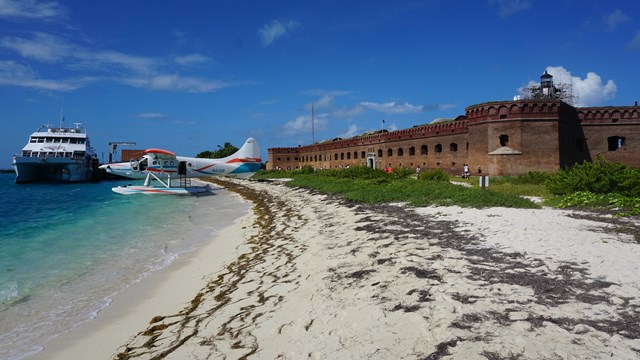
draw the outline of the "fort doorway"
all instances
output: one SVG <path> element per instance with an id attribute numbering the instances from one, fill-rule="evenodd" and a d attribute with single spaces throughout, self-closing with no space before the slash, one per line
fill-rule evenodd
<path id="1" fill-rule="evenodd" d="M 373 169 L 375 168 L 375 157 L 372 153 L 368 154 L 366 162 L 366 166 Z"/>

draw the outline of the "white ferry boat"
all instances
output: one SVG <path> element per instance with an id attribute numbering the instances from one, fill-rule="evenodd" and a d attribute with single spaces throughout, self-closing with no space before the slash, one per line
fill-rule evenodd
<path id="1" fill-rule="evenodd" d="M 39 182 L 76 182 L 87 181 L 92 178 L 93 169 L 97 164 L 97 159 L 95 155 L 95 150 L 91 147 L 89 138 L 85 130 L 80 123 L 75 123 L 75 128 L 66 128 L 62 127 L 56 128 L 49 125 L 44 125 L 31 135 L 28 143 L 24 146 L 20 155 L 13 155 L 13 166 L 16 173 L 16 183 Z"/>

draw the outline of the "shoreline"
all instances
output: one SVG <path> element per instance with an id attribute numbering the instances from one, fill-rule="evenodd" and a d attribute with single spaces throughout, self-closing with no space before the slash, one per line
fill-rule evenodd
<path id="1" fill-rule="evenodd" d="M 154 314 L 126 313 L 122 319 L 134 331 L 109 340 L 112 345 L 123 339 L 107 356 L 120 359 L 181 358 L 267 358 L 290 359 L 415 358 L 438 359 L 449 356 L 468 359 L 499 358 L 537 359 L 542 358 L 637 358 L 640 354 L 640 246 L 637 231 L 627 231 L 625 227 L 638 228 L 637 219 L 623 224 L 569 210 L 437 207 L 413 208 L 400 204 L 361 205 L 315 191 L 286 187 L 278 182 L 223 179 L 216 181 L 253 203 L 253 210 L 242 222 L 226 229 L 228 237 L 242 237 L 242 243 L 223 267 L 202 260 L 204 252 L 195 253 L 193 262 L 202 261 L 202 266 L 190 274 L 195 277 L 209 274 L 201 287 L 181 288 L 185 299 L 180 304 L 163 302 L 164 294 L 178 293 L 165 278 L 146 300 L 158 310 Z M 90 339 L 114 336 L 117 321 L 107 327 L 74 339 L 86 349 Z"/>

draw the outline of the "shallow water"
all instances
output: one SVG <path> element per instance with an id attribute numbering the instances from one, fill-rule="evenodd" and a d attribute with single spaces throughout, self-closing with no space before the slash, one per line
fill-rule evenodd
<path id="1" fill-rule="evenodd" d="M 119 293 L 151 272 L 166 266 L 183 253 L 193 251 L 211 239 L 218 229 L 229 224 L 249 210 L 249 205 L 231 206 L 242 202 L 240 197 L 225 190 L 215 190 L 211 196 L 194 197 L 184 196 L 120 195 L 112 192 L 110 187 L 125 184 L 121 182 L 110 182 L 74 184 L 38 184 L 16 185 L 12 175 L 0 175 L 0 198 L 3 204 L 0 210 L 0 359 L 20 359 L 41 350 L 48 340 L 94 317 Z"/>

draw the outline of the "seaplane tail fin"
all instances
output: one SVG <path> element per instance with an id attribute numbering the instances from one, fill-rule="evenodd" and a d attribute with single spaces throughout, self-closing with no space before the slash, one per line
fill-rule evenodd
<path id="1" fill-rule="evenodd" d="M 257 142 L 254 138 L 248 138 L 245 142 L 243 146 L 235 153 L 221 160 L 226 162 L 231 160 L 238 159 L 249 160 L 256 162 L 261 162 L 260 155 L 260 150 L 259 146 Z"/>

